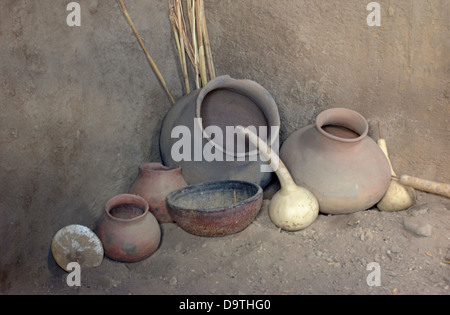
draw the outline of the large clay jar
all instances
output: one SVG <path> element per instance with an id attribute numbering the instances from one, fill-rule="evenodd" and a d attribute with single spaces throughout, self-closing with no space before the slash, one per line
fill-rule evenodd
<path id="1" fill-rule="evenodd" d="M 152 162 L 154 163 L 145 163 L 139 166 L 139 172 L 137 177 L 130 187 L 129 193 L 141 196 L 148 202 L 149 210 L 160 223 L 168 223 L 173 222 L 168 212 L 166 201 L 166 198 L 169 193 L 187 186 L 187 184 L 181 174 L 181 167 L 173 165 L 168 168 L 160 163 Z"/>
<path id="2" fill-rule="evenodd" d="M 226 128 L 241 125 L 245 127 L 254 126 L 257 132 L 263 130 L 259 135 L 278 153 L 279 147 L 279 132 L 280 120 L 277 106 L 270 93 L 256 82 L 249 80 L 237 80 L 227 76 L 220 76 L 208 82 L 206 86 L 183 97 L 169 110 L 162 125 L 160 140 L 160 148 L 162 160 L 165 165 L 177 164 L 181 167 L 183 177 L 189 185 L 224 180 L 243 180 L 265 187 L 271 180 L 273 173 L 266 161 L 258 155 L 256 150 L 251 150 L 247 147 L 240 151 L 234 147 L 227 147 L 226 136 Z M 221 135 L 211 131 L 216 125 L 222 131 Z M 215 156 L 206 156 L 204 152 L 213 152 Z M 183 156 L 179 157 L 181 150 Z"/>
<path id="3" fill-rule="evenodd" d="M 368 209 L 374 205 L 382 198 L 390 184 L 390 167 L 386 157 L 377 144 L 368 135 L 368 124 L 365 118 L 353 110 L 342 108 L 334 108 L 323 111 L 318 115 L 314 124 L 303 128 L 291 134 L 283 144 L 279 155 L 288 168 L 297 184 L 308 189 L 316 196 L 322 213 L 333 214 L 345 214 Z"/>
<path id="4" fill-rule="evenodd" d="M 105 255 L 114 260 L 124 262 L 136 262 L 148 257 L 157 250 L 161 237 L 161 232 L 160 227 L 156 219 L 149 211 L 148 205 L 144 198 L 133 194 L 120 194 L 110 199 L 105 206 L 105 213 L 100 219 L 96 227 L 95 231 L 103 245 Z"/>

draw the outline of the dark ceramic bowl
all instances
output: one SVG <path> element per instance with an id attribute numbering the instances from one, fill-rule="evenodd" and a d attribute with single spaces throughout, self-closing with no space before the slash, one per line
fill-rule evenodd
<path id="1" fill-rule="evenodd" d="M 212 182 L 190 186 L 171 192 L 166 199 L 170 216 L 185 231 L 192 234 L 202 236 L 223 236 L 239 232 L 246 228 L 257 216 L 261 208 L 263 196 L 263 189 L 258 185 L 243 181 L 226 180 L 226 181 Z"/>

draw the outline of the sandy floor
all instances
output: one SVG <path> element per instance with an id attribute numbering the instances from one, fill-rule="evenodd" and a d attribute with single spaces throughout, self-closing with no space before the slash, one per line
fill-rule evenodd
<path id="1" fill-rule="evenodd" d="M 138 263 L 119 263 L 106 258 L 99 267 L 81 271 L 81 287 L 69 287 L 66 282 L 68 274 L 58 267 L 50 255 L 49 267 L 52 272 L 52 277 L 31 283 L 17 283 L 8 293 L 72 294 L 274 294 L 450 294 L 450 199 L 419 192 L 416 205 L 406 211 L 387 213 L 373 209 L 348 215 L 331 216 L 321 215 L 310 227 L 298 232 L 282 232 L 273 225 L 267 213 L 268 199 L 264 201 L 263 207 L 257 219 L 247 228 L 238 234 L 217 238 L 208 238 L 189 235 L 174 224 L 162 224 L 163 237 L 159 249 L 150 257 Z M 420 232 L 431 228 L 431 236 L 418 236 Z M 371 263 L 376 263 L 379 269 L 371 267 Z M 374 273 L 379 270 L 379 279 Z"/>

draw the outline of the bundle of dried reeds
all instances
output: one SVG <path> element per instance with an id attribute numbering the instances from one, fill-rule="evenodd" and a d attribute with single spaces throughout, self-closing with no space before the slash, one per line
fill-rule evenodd
<path id="1" fill-rule="evenodd" d="M 172 26 L 175 40 L 178 52 L 184 81 L 186 94 L 190 93 L 190 84 L 188 74 L 188 69 L 186 59 L 186 54 L 193 67 L 195 83 L 195 88 L 198 89 L 207 84 L 209 74 L 209 79 L 215 78 L 215 73 L 210 43 L 206 23 L 203 0 L 186 0 L 185 6 L 187 13 L 189 23 L 186 22 L 182 0 L 169 0 L 169 16 Z"/>

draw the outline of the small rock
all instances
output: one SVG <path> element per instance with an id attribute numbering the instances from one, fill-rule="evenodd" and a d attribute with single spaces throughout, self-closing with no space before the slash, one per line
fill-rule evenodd
<path id="1" fill-rule="evenodd" d="M 423 219 L 415 217 L 408 217 L 406 218 L 405 218 L 403 223 L 406 230 L 420 236 L 428 237 L 432 235 L 432 226 L 423 220 Z"/>
<path id="2" fill-rule="evenodd" d="M 444 257 L 444 258 L 446 261 L 450 261 L 450 247 L 447 251 L 447 252 Z"/>
<path id="3" fill-rule="evenodd" d="M 415 209 L 411 209 L 410 212 L 411 216 L 416 217 L 426 215 L 428 212 L 428 207 L 420 207 L 422 208 Z"/>
<path id="4" fill-rule="evenodd" d="M 306 257 L 308 259 L 312 259 L 316 257 L 316 254 L 313 252 L 311 252 L 307 254 Z"/>
<path id="5" fill-rule="evenodd" d="M 365 229 L 367 230 L 360 229 L 360 240 L 362 241 L 369 240 L 373 239 L 373 232 L 369 229 Z"/>
<path id="6" fill-rule="evenodd" d="M 169 283 L 170 285 L 175 286 L 177 283 L 177 279 L 174 275 L 170 280 Z"/>
<path id="7" fill-rule="evenodd" d="M 91 14 L 95 14 L 98 10 L 99 2 L 98 0 L 89 0 L 88 3 L 88 10 Z"/>
<path id="8" fill-rule="evenodd" d="M 180 252 L 181 251 L 183 247 L 182 243 L 178 243 L 175 247 L 175 251 L 178 252 Z"/>

